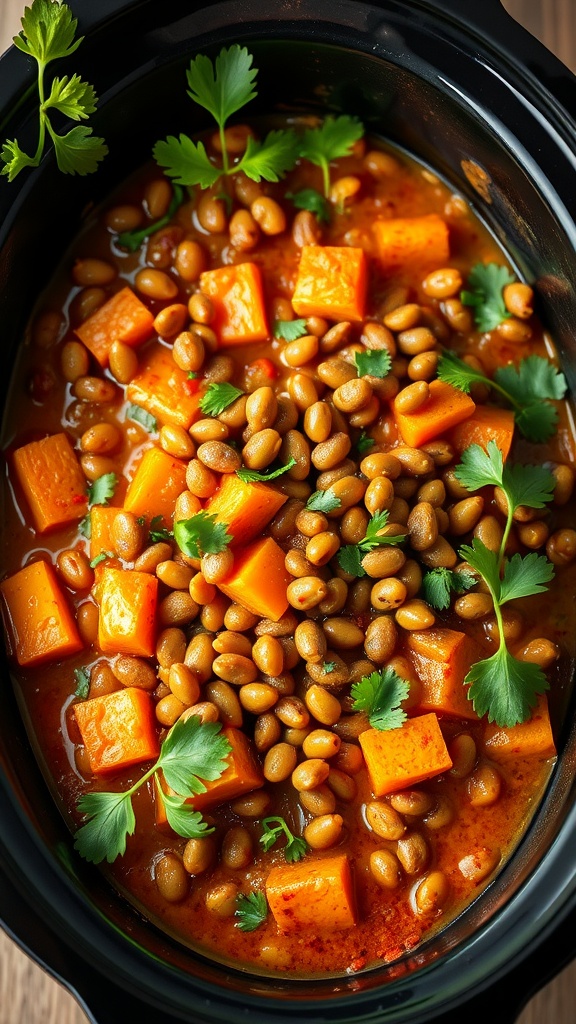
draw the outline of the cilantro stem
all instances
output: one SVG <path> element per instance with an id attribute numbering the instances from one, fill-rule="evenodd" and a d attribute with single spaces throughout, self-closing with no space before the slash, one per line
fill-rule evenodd
<path id="1" fill-rule="evenodd" d="M 222 155 L 223 173 L 228 176 L 229 173 L 229 162 L 226 143 L 225 138 L 225 130 L 224 123 L 219 124 L 219 133 Z"/>
<path id="2" fill-rule="evenodd" d="M 323 178 L 323 184 L 324 194 L 326 198 L 329 198 L 330 192 L 330 176 L 329 163 L 326 159 L 322 158 L 321 161 L 321 166 Z"/>
<path id="3" fill-rule="evenodd" d="M 507 494 L 507 500 L 508 508 L 507 519 L 499 551 L 499 568 L 501 572 L 505 554 L 505 552 L 513 522 L 514 508 L 510 496 Z"/>

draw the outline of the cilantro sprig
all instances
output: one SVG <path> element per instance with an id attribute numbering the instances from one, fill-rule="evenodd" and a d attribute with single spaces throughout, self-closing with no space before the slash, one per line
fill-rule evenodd
<path id="1" fill-rule="evenodd" d="M 327 489 L 313 492 L 308 499 L 305 508 L 310 511 L 315 511 L 326 514 L 337 509 L 341 506 L 341 499 L 337 497 L 331 489 Z"/>
<path id="2" fill-rule="evenodd" d="M 3 166 L 0 172 L 11 182 L 25 167 L 37 167 L 42 159 L 48 135 L 53 144 L 58 167 L 63 173 L 84 175 L 96 171 L 99 162 L 109 153 L 104 140 L 93 135 L 92 129 L 84 125 L 78 125 L 63 135 L 57 133 L 52 122 L 52 111 L 74 121 L 86 120 L 96 109 L 97 97 L 94 88 L 76 74 L 53 78 L 48 89 L 45 77 L 46 68 L 52 61 L 71 56 L 82 42 L 82 37 L 75 39 L 77 22 L 68 6 L 55 0 L 33 0 L 31 6 L 26 8 L 21 20 L 22 30 L 13 40 L 15 46 L 36 61 L 39 105 L 39 126 L 36 152 L 31 156 L 21 149 L 16 139 L 4 141 L 0 155 Z"/>
<path id="3" fill-rule="evenodd" d="M 218 780 L 227 766 L 227 757 L 231 750 L 229 742 L 220 732 L 221 723 L 202 723 L 197 715 L 177 721 L 163 741 L 158 759 L 130 788 L 123 792 L 96 792 L 85 794 L 78 802 L 78 810 L 89 818 L 76 832 L 74 845 L 82 857 L 93 863 L 112 862 L 125 852 L 127 836 L 134 833 L 136 822 L 131 796 L 160 770 L 169 788 L 175 791 L 174 795 L 164 793 L 161 785 L 157 786 L 157 792 L 164 805 L 168 822 L 177 833 L 185 838 L 198 838 L 214 831 L 186 801 L 193 796 L 207 791 L 204 782 Z"/>
<path id="4" fill-rule="evenodd" d="M 375 671 L 352 684 L 351 693 L 353 700 L 353 710 L 367 713 L 370 724 L 373 728 L 383 731 L 399 728 L 406 719 L 406 712 L 399 706 L 409 696 L 409 684 L 398 676 L 392 668 L 387 667 L 379 671 Z"/>
<path id="5" fill-rule="evenodd" d="M 148 533 L 150 543 L 156 543 L 170 541 L 174 536 L 174 532 L 160 525 L 163 521 L 163 515 L 156 515 L 150 520 L 149 535 Z"/>
<path id="6" fill-rule="evenodd" d="M 143 242 L 155 232 L 170 223 L 175 214 L 184 201 L 186 195 L 182 188 L 173 182 L 173 194 L 166 213 L 159 219 L 141 228 L 122 232 L 117 236 L 116 241 L 121 247 L 126 249 L 131 252 L 135 252 L 139 249 Z"/>
<path id="7" fill-rule="evenodd" d="M 363 126 L 359 121 L 348 115 L 341 115 L 337 117 L 327 117 L 319 127 L 306 130 L 303 135 L 299 148 L 299 156 L 320 167 L 322 171 L 324 194 L 328 199 L 330 191 L 330 161 L 350 155 L 354 145 L 362 136 L 364 131 Z"/>
<path id="8" fill-rule="evenodd" d="M 294 193 L 286 192 L 286 198 L 291 200 L 296 209 L 305 210 L 315 214 L 319 223 L 329 223 L 330 219 L 330 205 L 327 199 L 319 192 L 315 189 L 311 188 L 306 188 Z"/>
<path id="9" fill-rule="evenodd" d="M 85 667 L 79 667 L 74 669 L 74 675 L 75 683 L 74 696 L 83 700 L 87 698 L 88 696 L 90 684 L 90 671 Z"/>
<path id="10" fill-rule="evenodd" d="M 562 399 L 567 389 L 566 377 L 550 362 L 539 355 L 531 355 L 520 360 L 517 366 L 511 364 L 497 369 L 492 379 L 468 365 L 453 352 L 445 350 L 440 358 L 438 366 L 438 378 L 467 393 L 474 382 L 483 383 L 501 394 L 513 408 L 516 424 L 525 438 L 536 443 L 544 443 L 552 437 L 556 429 L 557 411 L 550 401 Z"/>
<path id="11" fill-rule="evenodd" d="M 547 584 L 554 576 L 554 568 L 545 556 L 532 552 L 525 556 L 516 553 L 509 559 L 504 555 L 515 511 L 520 505 L 540 509 L 553 498 L 554 477 L 542 466 L 504 464 L 501 453 L 494 441 L 489 441 L 486 451 L 475 443 L 465 451 L 455 473 L 459 481 L 470 490 L 492 485 L 503 489 L 507 504 L 507 519 L 499 552 L 491 551 L 476 537 L 471 545 L 463 545 L 458 553 L 484 580 L 492 597 L 499 636 L 499 647 L 493 655 L 474 664 L 463 681 L 470 685 L 468 693 L 477 714 L 497 723 L 500 727 L 509 727 L 527 720 L 538 696 L 548 688 L 546 676 L 539 666 L 515 658 L 508 650 L 504 634 L 502 608 L 507 602 L 544 592 Z"/>
<path id="12" fill-rule="evenodd" d="M 229 118 L 257 96 L 256 83 L 257 69 L 253 67 L 253 58 L 246 48 L 236 44 L 221 50 L 214 63 L 206 56 L 201 54 L 191 61 L 187 72 L 188 94 L 192 100 L 209 112 L 217 123 L 221 144 L 222 166 L 216 166 L 210 159 L 202 142 L 193 142 L 187 135 L 171 136 L 156 143 L 153 149 L 154 159 L 177 184 L 184 186 L 199 185 L 203 189 L 215 184 L 219 178 L 241 171 L 254 181 L 278 181 L 294 164 L 298 155 L 298 140 L 292 130 L 271 130 L 262 141 L 249 136 L 244 154 L 236 164 L 231 163 L 226 144 L 225 127 Z"/>
<path id="13" fill-rule="evenodd" d="M 174 523 L 174 538 L 180 549 L 187 556 L 193 558 L 200 558 L 205 554 L 216 554 L 224 550 L 230 544 L 232 537 L 228 532 L 227 524 L 218 522 L 215 514 L 211 515 L 205 511 L 200 511 L 187 520 L 180 520 Z"/>
<path id="14" fill-rule="evenodd" d="M 277 320 L 274 325 L 274 337 L 289 342 L 296 340 L 307 334 L 306 319 L 299 318 L 291 321 L 285 320 Z"/>
<path id="15" fill-rule="evenodd" d="M 279 816 L 271 816 L 262 820 L 263 835 L 259 838 L 265 852 L 268 852 L 280 838 L 285 837 L 286 843 L 284 850 L 284 855 L 287 862 L 291 863 L 303 859 L 308 849 L 308 845 L 304 839 L 293 834 L 284 819 Z"/>
<path id="16" fill-rule="evenodd" d="M 87 491 L 88 503 L 89 509 L 94 505 L 106 505 L 113 496 L 118 482 L 118 476 L 112 472 L 110 472 L 99 477 L 89 484 Z M 90 513 L 88 512 L 79 523 L 79 530 L 85 538 L 90 538 L 91 526 Z"/>
<path id="17" fill-rule="evenodd" d="M 474 308 L 474 315 L 475 323 L 482 332 L 487 332 L 493 330 L 505 319 L 511 315 L 506 307 L 503 296 L 503 288 L 514 282 L 515 278 L 505 266 L 490 262 L 476 264 L 471 270 L 468 276 L 469 288 L 461 291 L 461 300 L 463 304 Z"/>
<path id="18" fill-rule="evenodd" d="M 427 603 L 437 610 L 445 610 L 450 606 L 450 593 L 461 594 L 477 584 L 478 580 L 473 574 L 464 570 L 460 571 L 454 571 L 444 567 L 437 567 L 424 573 L 421 588 L 422 596 Z"/>
<path id="19" fill-rule="evenodd" d="M 235 471 L 236 475 L 244 482 L 267 482 L 277 478 L 288 472 L 296 463 L 295 458 L 291 457 L 287 463 L 275 469 L 271 469 L 259 471 L 243 467 Z"/>
<path id="20" fill-rule="evenodd" d="M 265 894 L 261 891 L 253 891 L 248 894 L 239 893 L 236 900 L 236 905 L 235 916 L 239 919 L 236 923 L 236 927 L 243 931 L 254 931 L 265 922 L 268 915 L 268 906 Z"/>
<path id="21" fill-rule="evenodd" d="M 388 375 L 392 367 L 392 360 L 389 352 L 385 349 L 367 349 L 362 352 L 355 351 L 354 356 L 354 360 L 359 377 L 369 375 L 379 378 L 383 378 Z"/>
<path id="22" fill-rule="evenodd" d="M 390 513 L 386 510 L 374 512 L 368 523 L 365 536 L 357 545 L 346 545 L 340 549 L 337 556 L 340 567 L 351 576 L 358 578 L 365 576 L 366 572 L 362 565 L 362 560 L 365 555 L 375 548 L 381 546 L 400 543 L 406 539 L 407 534 L 384 534 L 380 532 L 386 527 Z"/>
<path id="23" fill-rule="evenodd" d="M 200 407 L 203 413 L 207 416 L 216 417 L 244 393 L 241 390 L 228 382 L 211 382 L 207 390 L 200 400 Z"/>
<path id="24" fill-rule="evenodd" d="M 156 418 L 145 409 L 137 404 L 129 404 L 126 409 L 125 418 L 138 423 L 146 430 L 150 433 L 156 433 L 158 428 Z"/>

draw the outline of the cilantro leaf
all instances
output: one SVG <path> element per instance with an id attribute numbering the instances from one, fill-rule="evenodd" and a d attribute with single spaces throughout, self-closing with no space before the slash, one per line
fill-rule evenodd
<path id="1" fill-rule="evenodd" d="M 365 537 L 357 545 L 346 545 L 339 550 L 337 557 L 340 567 L 349 574 L 358 578 L 366 575 L 362 562 L 363 557 L 376 547 L 392 544 L 398 544 L 406 539 L 407 534 L 390 534 L 382 533 L 388 522 L 389 514 L 387 510 L 375 511 L 367 525 Z"/>
<path id="2" fill-rule="evenodd" d="M 358 376 L 370 375 L 379 378 L 385 378 L 390 371 L 392 366 L 392 362 L 390 354 L 386 349 L 366 349 L 364 352 L 354 352 L 354 359 L 357 370 Z"/>
<path id="3" fill-rule="evenodd" d="M 163 520 L 163 515 L 157 515 L 151 519 L 149 531 L 149 539 L 151 543 L 157 543 L 171 540 L 174 536 L 173 532 L 160 526 L 160 525 Z"/>
<path id="4" fill-rule="evenodd" d="M 44 110 L 51 108 L 56 109 L 65 116 L 75 120 L 85 119 L 96 110 L 97 97 L 94 88 L 83 80 L 75 73 L 71 78 L 65 75 L 61 78 L 55 77 L 52 82 L 50 93 L 44 103 Z"/>
<path id="5" fill-rule="evenodd" d="M 83 667 L 74 669 L 74 677 L 76 682 L 76 686 L 74 692 L 74 696 L 84 700 L 88 697 L 90 682 L 90 674 L 89 670 Z"/>
<path id="6" fill-rule="evenodd" d="M 250 137 L 248 139 L 246 150 L 239 164 L 234 167 L 235 172 L 241 169 L 246 176 L 257 182 L 263 179 L 270 182 L 277 182 L 288 170 L 292 168 L 298 156 L 298 140 L 296 134 L 289 130 L 271 130 L 263 141 Z"/>
<path id="7" fill-rule="evenodd" d="M 244 482 L 254 482 L 259 481 L 266 482 L 279 477 L 289 471 L 297 462 L 292 456 L 287 463 L 274 470 L 268 470 L 258 471 L 243 467 L 235 471 L 236 475 Z"/>
<path id="8" fill-rule="evenodd" d="M 130 419 L 144 427 L 148 432 L 153 433 L 157 432 L 157 422 L 154 416 L 150 414 L 147 410 L 136 404 L 129 404 L 126 409 L 125 418 Z"/>
<path id="9" fill-rule="evenodd" d="M 493 330 L 505 319 L 511 315 L 506 308 L 503 297 L 503 290 L 505 286 L 514 282 L 515 278 L 505 266 L 491 262 L 486 264 L 478 263 L 472 268 L 468 277 L 469 290 L 462 290 L 461 295 L 461 300 L 464 305 L 474 307 L 474 318 L 476 324 L 483 333 Z"/>
<path id="10" fill-rule="evenodd" d="M 157 164 L 165 170 L 166 174 L 172 178 L 175 183 L 181 186 L 189 186 L 198 185 L 203 189 L 211 187 L 221 177 L 222 171 L 211 162 L 201 141 L 195 143 L 182 132 L 179 137 L 169 136 L 164 140 L 157 141 L 153 148 L 152 155 Z"/>
<path id="11" fill-rule="evenodd" d="M 262 891 L 251 892 L 247 895 L 239 893 L 237 897 L 235 915 L 238 919 L 236 926 L 243 931 L 253 931 L 266 921 L 268 913 L 268 907 L 265 895 Z"/>
<path id="12" fill-rule="evenodd" d="M 22 30 L 13 40 L 15 46 L 23 52 L 45 64 L 55 59 L 71 55 L 78 47 L 82 41 L 82 37 L 75 41 L 74 37 L 77 29 L 77 19 L 73 19 L 71 9 L 65 4 L 54 3 L 49 0 L 34 0 L 30 8 L 25 8 L 21 21 Z"/>
<path id="13" fill-rule="evenodd" d="M 336 663 L 332 661 L 323 661 L 322 665 L 322 669 L 324 673 L 329 674 L 333 672 L 336 668 Z"/>
<path id="14" fill-rule="evenodd" d="M 405 680 L 401 679 L 393 669 L 388 667 L 379 671 L 375 671 L 352 685 L 353 710 L 366 712 L 371 726 L 382 731 L 401 727 L 406 718 L 406 713 L 400 706 L 401 702 L 409 696 L 409 685 Z"/>
<path id="15" fill-rule="evenodd" d="M 523 557 L 518 553 L 514 554 L 506 563 L 500 585 L 499 601 L 502 605 L 508 601 L 545 592 L 547 588 L 544 584 L 550 582 L 554 576 L 554 569 L 552 563 L 545 557 L 535 552 L 531 552 Z"/>
<path id="16" fill-rule="evenodd" d="M 109 558 L 113 558 L 115 557 L 113 552 L 106 551 L 102 551 L 89 562 L 90 568 L 95 568 L 104 561 Z"/>
<path id="17" fill-rule="evenodd" d="M 245 47 L 234 44 L 228 49 L 222 48 L 214 63 L 206 56 L 201 54 L 192 60 L 186 74 L 188 86 L 188 95 L 197 103 L 211 113 L 221 129 L 229 117 L 243 107 L 257 95 L 255 84 L 257 69 L 252 67 L 252 56 Z"/>
<path id="18" fill-rule="evenodd" d="M 240 389 L 227 382 L 223 382 L 219 383 L 211 382 L 207 390 L 200 400 L 200 407 L 203 413 L 208 416 L 216 417 L 244 393 Z"/>
<path id="19" fill-rule="evenodd" d="M 487 715 L 489 722 L 495 721 L 500 727 L 509 728 L 528 719 L 536 703 L 538 695 L 544 693 L 550 686 L 541 668 L 534 663 L 522 662 L 512 656 L 503 643 L 497 652 L 489 658 L 477 662 L 470 669 L 464 681 L 470 685 L 468 696 L 472 701 L 475 712 L 481 717 Z"/>
<path id="20" fill-rule="evenodd" d="M 332 160 L 350 155 L 354 144 L 362 137 L 364 130 L 362 124 L 354 118 L 347 115 L 337 117 L 327 117 L 320 127 L 306 130 L 302 138 L 299 155 L 322 169 L 323 183 L 325 197 L 329 198 L 330 184 L 330 178 L 329 165 Z"/>
<path id="21" fill-rule="evenodd" d="M 0 153 L 0 158 L 4 165 L 0 172 L 3 175 L 7 176 L 9 182 L 13 181 L 17 174 L 26 167 L 31 166 L 37 166 L 36 161 L 21 150 L 16 140 L 5 140 Z"/>
<path id="22" fill-rule="evenodd" d="M 47 128 L 54 145 L 56 158 L 59 169 L 64 173 L 84 175 L 95 172 L 100 161 L 108 154 L 108 149 L 102 138 L 94 136 L 91 128 L 79 125 L 62 137 L 51 130 L 49 122 L 47 120 Z"/>
<path id="23" fill-rule="evenodd" d="M 185 838 L 199 838 L 214 832 L 214 827 L 209 827 L 199 811 L 194 811 L 187 798 L 174 794 L 167 794 L 159 786 L 156 791 L 164 806 L 168 823 L 177 834 Z"/>
<path id="24" fill-rule="evenodd" d="M 78 802 L 78 810 L 88 816 L 88 820 L 78 830 L 75 836 L 74 847 L 84 859 L 96 864 L 105 860 L 111 863 L 119 856 L 125 853 L 127 836 L 134 833 L 136 822 L 129 791 L 125 793 L 95 792 L 83 795 Z"/>
<path id="25" fill-rule="evenodd" d="M 466 393 L 470 392 L 471 383 L 478 382 L 491 386 L 492 382 L 488 377 L 480 371 L 468 365 L 465 361 L 461 359 L 452 350 L 443 350 L 438 363 L 437 372 L 438 379 Z"/>
<path id="26" fill-rule="evenodd" d="M 319 192 L 312 188 L 306 188 L 294 193 L 286 193 L 286 198 L 291 200 L 294 206 L 298 209 L 306 210 L 315 214 L 320 223 L 329 223 L 330 219 L 330 206 L 326 198 Z"/>
<path id="27" fill-rule="evenodd" d="M 356 448 L 359 454 L 363 455 L 371 449 L 375 444 L 375 439 L 367 435 L 365 431 L 362 431 L 356 443 Z"/>
<path id="28" fill-rule="evenodd" d="M 162 769 L 167 784 L 178 793 L 195 794 L 206 792 L 204 781 L 213 781 L 219 778 L 228 765 L 226 758 L 230 755 L 231 747 L 225 736 L 221 735 L 221 723 L 215 722 L 203 723 L 197 715 L 186 719 L 178 719 L 167 735 L 163 743 L 158 764 Z"/>
<path id="29" fill-rule="evenodd" d="M 458 572 L 442 567 L 437 567 L 425 573 L 422 580 L 421 591 L 424 600 L 435 609 L 440 610 L 448 609 L 450 602 L 450 595 L 452 591 L 457 594 L 461 594 L 475 585 L 478 581 L 474 575 L 465 571 Z"/>
<path id="30" fill-rule="evenodd" d="M 356 578 L 360 578 L 367 575 L 361 563 L 363 555 L 358 545 L 345 545 L 339 549 L 337 556 L 338 563 L 343 571 Z"/>
<path id="31" fill-rule="evenodd" d="M 232 538 L 225 523 L 217 522 L 216 515 L 210 515 L 205 510 L 197 513 L 187 520 L 177 521 L 174 525 L 174 537 L 181 551 L 189 557 L 196 558 L 201 558 L 203 554 L 218 553 L 224 550 L 229 544 Z"/>
<path id="32" fill-rule="evenodd" d="M 307 334 L 306 319 L 297 319 L 291 321 L 277 320 L 274 325 L 274 337 L 280 339 L 291 342 Z"/>
<path id="33" fill-rule="evenodd" d="M 169 223 L 184 200 L 185 194 L 182 188 L 177 183 L 172 184 L 173 194 L 169 205 L 165 215 L 156 221 L 140 229 L 120 233 L 116 239 L 117 244 L 131 252 L 137 251 L 143 242 L 152 234 Z"/>
<path id="34" fill-rule="evenodd" d="M 328 489 L 313 492 L 308 499 L 305 506 L 307 510 L 320 512 L 326 514 L 337 509 L 341 506 L 341 500 L 333 492 L 329 487 Z"/>
<path id="35" fill-rule="evenodd" d="M 552 500 L 555 481 L 553 476 L 544 466 L 503 464 L 502 454 L 495 441 L 490 439 L 485 450 L 477 444 L 472 444 L 462 453 L 461 462 L 455 467 L 455 476 L 468 490 L 477 490 L 488 485 L 499 486 L 505 493 L 509 508 L 509 517 L 521 505 L 539 509 Z"/>
<path id="36" fill-rule="evenodd" d="M 107 504 L 109 500 L 113 497 L 118 481 L 118 476 L 114 473 L 110 472 L 99 477 L 90 484 L 88 488 L 88 502 L 90 506 L 97 504 Z"/>
<path id="37" fill-rule="evenodd" d="M 278 839 L 284 836 L 286 840 L 286 844 L 284 850 L 284 855 L 287 862 L 291 863 L 302 859 L 308 850 L 308 845 L 305 840 L 294 835 L 289 828 L 284 818 L 277 816 L 271 816 L 262 820 L 263 834 L 260 838 L 260 841 L 263 846 L 265 852 L 272 848 Z"/>

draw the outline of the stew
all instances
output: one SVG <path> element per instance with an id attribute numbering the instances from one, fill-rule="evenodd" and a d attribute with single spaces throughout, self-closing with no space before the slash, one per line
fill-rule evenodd
<path id="1" fill-rule="evenodd" d="M 200 178 L 195 187 L 173 161 L 176 138 L 156 145 L 155 162 L 128 181 L 91 217 L 37 307 L 15 371 L 4 430 L 6 512 L 0 589 L 13 681 L 35 748 L 80 855 L 103 866 L 113 883 L 156 924 L 194 948 L 247 969 L 304 976 L 355 971 L 398 958 L 460 912 L 493 878 L 526 829 L 553 767 L 574 658 L 574 436 L 553 345 L 533 312 L 534 290 L 514 276 L 504 254 L 464 200 L 431 170 L 363 131 L 353 118 L 292 117 L 284 123 L 223 125 L 193 145 Z M 282 150 L 285 165 L 265 179 L 263 154 Z"/>

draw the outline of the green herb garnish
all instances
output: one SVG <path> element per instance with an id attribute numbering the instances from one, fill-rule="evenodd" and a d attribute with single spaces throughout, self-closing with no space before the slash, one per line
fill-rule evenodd
<path id="1" fill-rule="evenodd" d="M 330 187 L 330 171 L 329 167 L 331 160 L 351 155 L 354 144 L 362 137 L 364 132 L 363 125 L 356 119 L 347 115 L 342 115 L 336 118 L 330 117 L 326 118 L 321 126 L 305 131 L 299 146 L 299 155 L 322 169 L 324 196 L 329 199 Z"/>
<path id="2" fill-rule="evenodd" d="M 427 603 L 437 610 L 443 610 L 449 607 L 451 593 L 462 594 L 478 583 L 478 579 L 474 575 L 464 570 L 460 571 L 455 571 L 442 567 L 437 567 L 424 573 L 421 588 L 422 596 Z"/>
<path id="3" fill-rule="evenodd" d="M 161 526 L 163 519 L 163 515 L 157 515 L 151 519 L 149 531 L 149 540 L 151 543 L 166 542 L 172 540 L 174 536 L 174 533 L 168 529 Z"/>
<path id="4" fill-rule="evenodd" d="M 472 268 L 468 276 L 469 289 L 461 291 L 461 300 L 463 304 L 474 308 L 474 315 L 475 323 L 482 332 L 487 332 L 493 330 L 505 319 L 511 316 L 504 303 L 503 292 L 504 287 L 514 282 L 515 278 L 505 266 L 491 262 L 485 264 L 480 262 Z"/>
<path id="5" fill-rule="evenodd" d="M 230 543 L 233 537 L 228 533 L 227 523 L 217 522 L 216 515 L 211 515 L 202 510 L 187 520 L 177 521 L 174 525 L 174 537 L 181 551 L 190 558 L 200 558 L 205 554 L 222 552 Z"/>
<path id="6" fill-rule="evenodd" d="M 244 467 L 236 470 L 236 475 L 244 482 L 266 482 L 272 480 L 281 476 L 290 470 L 297 462 L 292 456 L 287 463 L 274 470 L 264 470 L 260 471 L 254 470 Z"/>
<path id="7" fill-rule="evenodd" d="M 90 484 L 87 491 L 89 508 L 95 505 L 106 505 L 113 496 L 119 479 L 115 473 L 108 473 L 102 475 Z M 88 512 L 79 523 L 79 530 L 82 535 L 89 539 L 91 535 L 91 526 L 90 513 Z"/>
<path id="8" fill-rule="evenodd" d="M 253 892 L 246 895 L 240 892 L 237 897 L 235 915 L 239 919 L 236 923 L 236 927 L 243 931 L 254 931 L 265 922 L 268 914 L 268 907 L 265 895 L 262 891 Z"/>
<path id="9" fill-rule="evenodd" d="M 150 433 L 156 433 L 158 428 L 156 418 L 142 407 L 136 404 L 129 404 L 126 409 L 125 418 L 136 422 Z"/>
<path id="10" fill-rule="evenodd" d="M 39 128 L 37 149 L 33 157 L 20 150 L 17 140 L 5 140 L 0 155 L 4 165 L 0 173 L 12 180 L 26 167 L 37 167 L 43 155 L 47 136 L 52 140 L 58 167 L 63 173 L 84 175 L 95 171 L 99 162 L 107 155 L 108 149 L 102 138 L 93 136 L 92 129 L 86 126 L 77 126 L 64 135 L 58 134 L 53 127 L 50 112 L 54 111 L 73 121 L 86 120 L 96 109 L 97 97 L 94 88 L 76 75 L 53 78 L 48 92 L 46 87 L 45 72 L 47 65 L 54 60 L 72 55 L 81 43 L 83 37 L 75 39 L 77 22 L 67 4 L 46 0 L 33 0 L 31 6 L 26 8 L 21 20 L 22 30 L 13 40 L 15 46 L 37 62 L 39 109 Z"/>
<path id="11" fill-rule="evenodd" d="M 117 244 L 131 252 L 137 251 L 145 240 L 154 233 L 170 223 L 176 212 L 185 200 L 185 194 L 182 188 L 178 184 L 173 184 L 173 194 L 169 205 L 165 215 L 154 222 L 142 228 L 123 232 L 118 235 L 116 239 Z"/>
<path id="12" fill-rule="evenodd" d="M 90 684 L 90 671 L 84 667 L 74 668 L 74 676 L 76 685 L 73 696 L 85 700 L 88 696 Z"/>
<path id="13" fill-rule="evenodd" d="M 407 682 L 399 677 L 393 669 L 387 668 L 371 673 L 352 685 L 353 710 L 365 712 L 372 727 L 382 731 L 399 728 L 407 718 L 406 713 L 399 705 L 409 696 L 409 686 Z"/>
<path id="14" fill-rule="evenodd" d="M 286 193 L 286 198 L 291 200 L 294 206 L 298 209 L 306 210 L 316 215 L 319 222 L 329 223 L 330 219 L 330 205 L 327 199 L 319 192 L 312 188 L 307 188 L 301 190 L 296 193 Z"/>
<path id="15" fill-rule="evenodd" d="M 346 573 L 357 578 L 365 576 L 366 573 L 362 565 L 362 559 L 368 552 L 380 546 L 402 543 L 406 538 L 407 534 L 384 534 L 380 532 L 388 522 L 389 514 L 387 510 L 375 512 L 368 523 L 364 539 L 355 545 L 347 545 L 339 549 L 337 557 L 340 566 Z"/>
<path id="16" fill-rule="evenodd" d="M 175 791 L 175 796 L 165 794 L 161 786 L 157 786 L 157 792 L 164 803 L 168 822 L 177 833 L 186 838 L 197 838 L 212 832 L 199 812 L 193 810 L 186 800 L 196 794 L 206 792 L 204 781 L 213 781 L 219 778 L 227 767 L 227 758 L 231 750 L 229 742 L 220 732 L 221 723 L 202 723 L 197 715 L 186 719 L 180 718 L 170 730 L 162 744 L 159 757 L 149 770 L 131 787 L 123 793 L 97 792 L 85 794 L 78 802 L 78 810 L 89 818 L 76 833 L 74 845 L 82 857 L 95 864 L 106 860 L 110 863 L 125 852 L 127 836 L 133 834 L 136 822 L 132 804 L 132 795 L 161 769 L 168 787 Z"/>
<path id="17" fill-rule="evenodd" d="M 274 337 L 289 342 L 296 340 L 307 334 L 306 319 L 296 319 L 291 321 L 283 320 L 277 320 L 274 325 Z"/>
<path id="18" fill-rule="evenodd" d="M 322 669 L 325 674 L 329 674 L 333 672 L 336 668 L 336 663 L 332 661 L 323 661 L 322 665 Z"/>
<path id="19" fill-rule="evenodd" d="M 226 145 L 225 130 L 226 123 L 231 116 L 257 96 L 256 81 L 257 69 L 252 66 L 253 58 L 246 48 L 235 44 L 228 49 L 222 48 L 214 63 L 205 55 L 199 55 L 191 61 L 187 73 L 188 95 L 213 116 L 218 126 L 222 153 L 222 167 L 215 166 L 211 161 L 202 142 L 195 143 L 185 134 L 157 142 L 153 150 L 154 159 L 176 183 L 184 186 L 199 185 L 204 189 L 214 185 L 221 176 L 242 172 L 255 181 L 278 181 L 294 164 L 298 155 L 298 141 L 293 131 L 271 130 L 261 142 L 249 136 L 244 154 L 237 163 L 231 164 Z"/>
<path id="20" fill-rule="evenodd" d="M 90 568 L 95 568 L 104 561 L 109 558 L 114 558 L 115 556 L 113 552 L 107 551 L 102 551 L 89 562 Z"/>
<path id="21" fill-rule="evenodd" d="M 284 819 L 279 816 L 271 816 L 262 820 L 263 834 L 260 838 L 260 842 L 263 846 L 265 852 L 271 849 L 279 838 L 283 836 L 286 838 L 286 844 L 284 850 L 284 855 L 287 862 L 294 862 L 303 858 L 308 850 L 308 845 L 304 839 L 293 835 Z"/>
<path id="22" fill-rule="evenodd" d="M 392 360 L 390 354 L 387 349 L 366 349 L 365 351 L 359 352 L 354 352 L 354 360 L 357 370 L 358 376 L 370 375 L 379 378 L 383 378 L 387 376 L 392 367 Z"/>
<path id="23" fill-rule="evenodd" d="M 215 417 L 221 413 L 238 398 L 244 393 L 228 382 L 223 382 L 219 383 L 211 382 L 207 390 L 200 400 L 200 408 L 205 415 Z"/>
<path id="24" fill-rule="evenodd" d="M 305 508 L 310 511 L 315 511 L 326 514 L 337 509 L 341 506 L 341 500 L 333 492 L 329 487 L 328 489 L 313 492 L 308 499 Z"/>
<path id="25" fill-rule="evenodd" d="M 367 435 L 365 431 L 362 431 L 358 440 L 356 443 L 356 448 L 359 454 L 363 455 L 371 449 L 375 445 L 375 441 L 371 436 Z"/>

